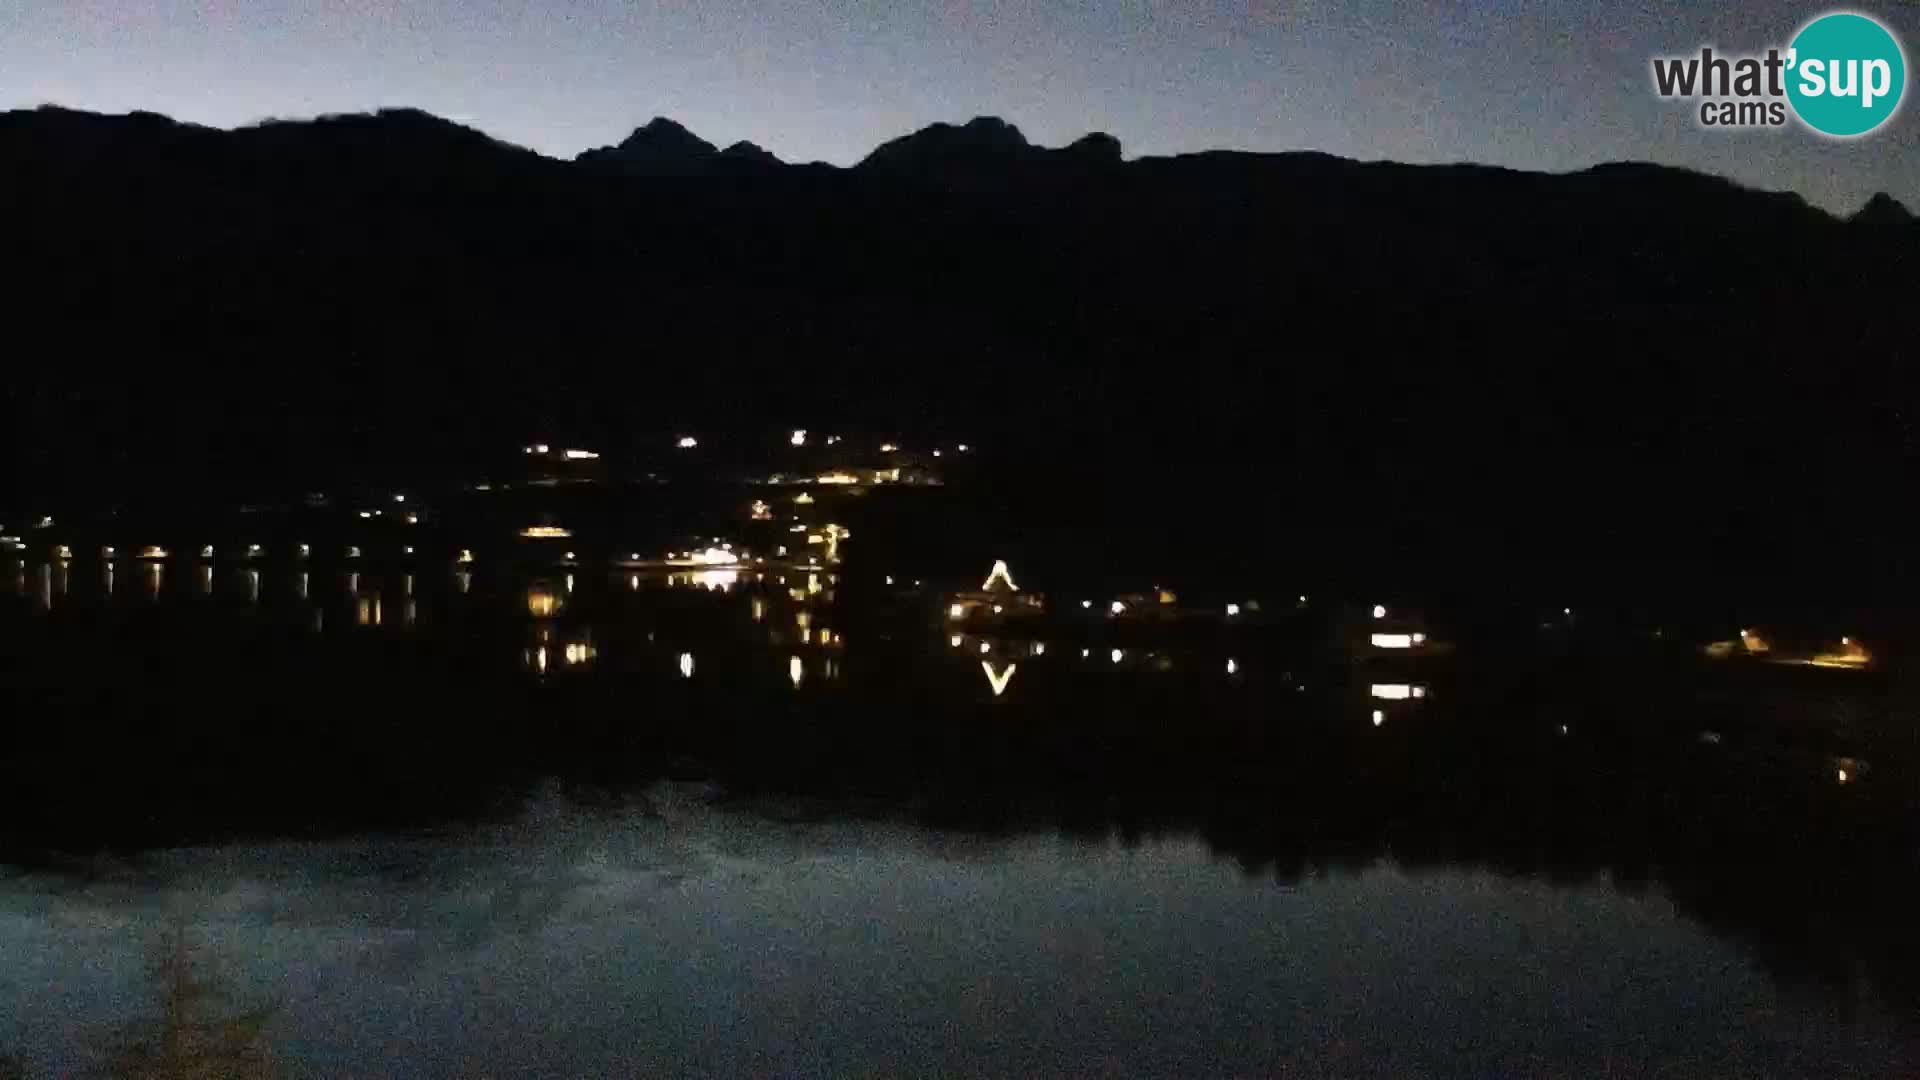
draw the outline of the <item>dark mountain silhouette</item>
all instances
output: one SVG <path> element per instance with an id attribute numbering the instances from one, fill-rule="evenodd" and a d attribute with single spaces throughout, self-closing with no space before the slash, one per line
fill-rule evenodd
<path id="1" fill-rule="evenodd" d="M 1122 158 L 1122 146 L 1117 138 L 1104 132 L 1095 132 L 1080 137 L 1064 149 L 1064 153 L 1072 157 L 1104 164 L 1117 164 Z"/>
<path id="2" fill-rule="evenodd" d="M 982 116 L 958 126 L 946 123 L 938 123 L 881 144 L 862 161 L 858 167 L 872 169 L 923 169 L 942 166 L 972 165 L 984 162 L 1004 163 L 1028 159 L 1040 153 L 1016 127 L 999 118 Z"/>
<path id="3" fill-rule="evenodd" d="M 1011 186 L 1093 179 L 1100 171 L 1121 165 L 1120 141 L 1104 133 L 1090 133 L 1058 151 L 1032 145 L 1018 128 L 996 117 L 977 117 L 962 126 L 938 123 L 880 145 L 854 168 L 858 171 L 916 183 L 951 188 L 982 188 L 1006 190 Z"/>
<path id="4" fill-rule="evenodd" d="M 723 157 L 769 166 L 776 166 L 784 164 L 776 155 L 749 141 L 741 140 L 730 145 L 720 152 Z"/>
<path id="5" fill-rule="evenodd" d="M 575 162 L 586 169 L 632 176 L 669 177 L 716 177 L 753 175 L 783 166 L 779 158 L 751 142 L 739 141 L 721 150 L 670 119 L 659 116 L 636 130 L 618 145 L 588 150 L 576 156 Z"/>
<path id="6" fill-rule="evenodd" d="M 1876 194 L 1848 220 L 1856 223 L 1875 225 L 1912 225 L 1919 219 L 1903 204 L 1883 191 Z"/>
<path id="7" fill-rule="evenodd" d="M 616 146 L 584 151 L 574 159 L 582 164 L 611 166 L 636 173 L 670 174 L 695 169 L 710 162 L 719 152 L 715 145 L 700 138 L 678 123 L 663 117 L 656 117 L 633 132 Z"/>
<path id="8" fill-rule="evenodd" d="M 1903 310 L 1919 275 L 1913 227 L 1857 229 L 1793 197 L 1653 164 L 1617 164 L 1561 175 L 1227 151 L 1125 160 L 1110 136 L 1042 149 L 1001 120 L 937 125 L 882 145 L 856 167 L 783 165 L 746 147 L 723 151 L 665 119 L 571 163 L 551 159 L 406 109 L 219 131 L 165 120 L 45 109 L 0 114 L 0 197 L 10 268 L 5 503 L 460 478 L 531 437 L 593 443 L 617 461 L 641 458 L 689 426 L 715 446 L 789 425 L 966 438 L 990 448 L 1004 512 L 1035 537 L 1094 527 L 1102 557 L 1206 548 L 1224 571 L 1338 556 L 1378 575 L 1441 567 L 1460 580 L 1543 573 L 1571 560 L 1667 568 L 1631 576 L 1644 588 L 1784 564 L 1885 581 L 1912 580 L 1897 500 L 1920 448 Z"/>

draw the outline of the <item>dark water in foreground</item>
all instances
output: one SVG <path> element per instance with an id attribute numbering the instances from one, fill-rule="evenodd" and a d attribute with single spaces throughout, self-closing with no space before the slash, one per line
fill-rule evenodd
<path id="1" fill-rule="evenodd" d="M 834 579 L 641 581 L 599 570 L 539 574 L 310 570 L 169 565 L 155 588 L 128 562 L 109 593 L 99 568 L 0 594 L 0 673 L 10 719 L 0 763 L 0 1076 L 123 1073 L 185 1061 L 245 1075 L 720 1074 L 1911 1075 L 1920 1056 L 1920 750 L 1909 696 L 1882 674 L 1595 657 L 1364 671 L 1258 637 L 1168 643 L 982 638 L 833 604 Z"/>

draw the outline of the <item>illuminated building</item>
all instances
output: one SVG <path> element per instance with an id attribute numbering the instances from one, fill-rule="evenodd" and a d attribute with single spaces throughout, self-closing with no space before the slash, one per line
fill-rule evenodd
<path id="1" fill-rule="evenodd" d="M 1824 649 L 1808 659 L 1807 663 L 1814 666 L 1837 668 L 1864 668 L 1871 664 L 1872 658 L 1870 653 L 1856 640 L 1850 637 L 1842 637 L 1838 646 Z"/>
<path id="2" fill-rule="evenodd" d="M 1737 656 L 1762 658 L 1767 657 L 1773 652 L 1772 643 L 1755 629 L 1743 626 L 1734 639 L 1715 641 L 1705 646 L 1703 651 L 1707 657 L 1714 659 L 1726 659 Z"/>
<path id="3" fill-rule="evenodd" d="M 825 537 L 826 557 L 829 562 L 839 562 L 839 542 L 851 537 L 851 531 L 837 524 L 828 523 L 823 531 Z"/>
<path id="4" fill-rule="evenodd" d="M 950 598 L 946 607 L 949 620 L 960 621 L 971 619 L 990 620 L 1041 616 L 1045 613 L 1045 599 L 1042 595 L 1021 591 L 1015 583 L 1007 563 L 1003 560 L 996 560 L 979 591 L 957 593 Z"/>
<path id="5" fill-rule="evenodd" d="M 987 578 L 982 586 L 982 591 L 993 592 L 998 586 L 1010 591 L 1018 592 L 1018 586 L 1013 580 L 1007 562 L 1003 559 L 996 560 Z"/>
<path id="6" fill-rule="evenodd" d="M 1378 683 L 1370 685 L 1370 697 L 1386 700 L 1406 700 L 1424 698 L 1426 694 L 1426 687 L 1399 683 Z"/>
<path id="7" fill-rule="evenodd" d="M 1204 615 L 1209 618 L 1214 617 L 1212 608 L 1203 613 L 1179 608 L 1177 594 L 1171 590 L 1156 586 L 1151 592 L 1125 594 L 1107 602 L 1105 608 L 1110 618 L 1144 621 L 1160 622 Z"/>
<path id="8" fill-rule="evenodd" d="M 600 453 L 592 450 L 579 448 L 556 448 L 546 444 L 536 444 L 525 448 L 523 462 L 526 468 L 526 482 L 535 486 L 556 486 L 564 484 L 597 483 L 606 477 Z"/>
<path id="9" fill-rule="evenodd" d="M 736 552 L 730 542 L 710 547 L 704 549 L 670 553 L 665 565 L 679 567 L 739 567 L 748 556 L 746 551 Z"/>
<path id="10" fill-rule="evenodd" d="M 565 605 L 562 598 L 545 583 L 535 583 L 529 586 L 527 593 L 528 612 L 533 618 L 542 619 L 555 617 Z"/>
<path id="11" fill-rule="evenodd" d="M 1403 607 L 1390 608 L 1383 604 L 1375 604 L 1357 614 L 1349 607 L 1342 618 L 1344 627 L 1342 635 L 1359 655 L 1379 658 L 1395 656 L 1412 657 L 1451 652 L 1451 645 L 1433 643 L 1422 617 L 1416 612 Z"/>

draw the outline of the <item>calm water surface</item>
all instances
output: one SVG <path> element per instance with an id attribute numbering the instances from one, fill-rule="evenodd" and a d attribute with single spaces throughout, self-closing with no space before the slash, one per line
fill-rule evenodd
<path id="1" fill-rule="evenodd" d="M 0 1075 L 106 1075 L 185 1062 L 248 1075 L 886 1074 L 1365 1075 L 1911 1075 L 1920 1057 L 1920 836 L 1912 712 L 1898 688 L 1864 673 L 1770 672 L 1573 660 L 1492 675 L 1485 669 L 1353 670 L 1266 639 L 1146 642 L 954 634 L 936 622 L 836 605 L 837 578 L 653 580 L 595 570 L 508 571 L 168 564 L 152 588 L 140 563 L 119 566 L 18 564 L 0 619 L 9 720 L 0 919 Z"/>

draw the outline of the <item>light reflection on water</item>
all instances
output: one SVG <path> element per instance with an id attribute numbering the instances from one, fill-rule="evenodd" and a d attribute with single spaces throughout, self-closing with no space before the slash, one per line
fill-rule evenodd
<path id="1" fill-rule="evenodd" d="M 621 570 L 601 582 L 569 572 L 555 580 L 536 576 L 514 586 L 510 573 L 499 581 L 517 588 L 522 610 L 538 623 L 565 624 L 567 631 L 559 637 L 546 630 L 547 664 L 543 669 L 537 651 L 524 653 L 524 666 L 537 672 L 560 668 L 585 669 L 601 658 L 602 646 L 592 643 L 594 624 L 615 624 L 636 617 L 650 620 L 654 594 L 643 588 L 649 581 L 669 592 L 704 594 L 706 607 L 725 615 L 735 635 L 777 651 L 785 665 L 787 681 L 797 687 L 811 677 L 831 682 L 841 678 L 841 660 L 814 651 L 837 653 L 848 646 L 847 634 L 820 621 L 834 607 L 831 574 L 746 574 L 730 569 L 645 574 Z M 346 602 L 339 626 L 420 630 L 423 618 L 423 580 L 411 571 L 384 574 L 342 569 L 339 580 Z M 254 564 L 234 569 L 239 596 L 250 609 L 287 611 L 306 632 L 326 633 L 330 600 L 314 593 L 311 570 L 299 561 L 272 569 Z M 47 611 L 71 591 L 71 561 L 45 561 L 30 568 L 24 558 L 13 565 L 16 593 L 33 592 L 38 610 Z M 1047 657 L 1046 641 L 955 633 L 953 645 L 1004 662 Z M 145 597 L 153 603 L 167 603 L 167 561 L 156 558 L 140 562 Z M 1153 650 L 1116 651 L 1131 670 L 1174 671 L 1172 660 Z M 219 593 L 215 562 L 197 560 L 192 567 L 197 591 L 204 597 Z M 465 563 L 442 586 L 458 597 L 474 596 L 478 574 Z M 984 682 L 993 697 L 1008 694 L 1013 683 L 996 661 Z M 108 560 L 102 567 L 99 590 L 104 600 L 118 593 L 117 564 Z M 623 593 L 644 603 L 623 611 L 608 605 Z M 390 591 L 402 605 L 395 624 L 387 618 L 386 600 Z M 268 595 L 271 576 L 286 582 L 278 601 Z M 481 614 L 500 599 L 494 591 L 481 598 Z M 670 641 L 687 639 L 668 628 Z M 1233 672 L 1244 670 L 1244 661 L 1234 660 Z"/>
<path id="2" fill-rule="evenodd" d="M 492 654 L 495 669 L 578 675 L 662 670 L 672 670 L 681 654 L 722 639 L 756 649 L 753 659 L 735 649 L 701 652 L 703 673 L 718 678 L 784 678 L 790 686 L 839 684 L 847 670 L 848 634 L 834 593 L 839 575 L 825 571 L 755 571 L 616 567 L 602 571 L 522 571 L 502 563 L 455 561 L 451 573 L 420 576 L 407 565 L 375 561 L 337 569 L 346 597 L 315 595 L 305 560 L 251 563 L 233 569 L 217 590 L 214 561 L 192 562 L 201 595 L 221 594 L 315 636 L 361 628 L 385 630 L 384 637 L 425 636 L 508 618 L 553 624 L 544 632 L 545 658 L 521 637 Z M 1018 700 L 1061 692 L 1062 679 L 1173 677 L 1189 688 L 1207 680 L 1222 688 L 1293 679 L 1290 669 L 1244 640 L 1203 647 L 1155 644 L 1151 638 L 1046 640 L 1017 625 L 957 626 L 935 612 L 923 621 L 884 627 L 882 638 L 925 636 L 926 651 L 950 662 L 947 673 L 962 672 L 978 700 Z M 1376 701 L 1345 714 L 1375 726 L 1414 716 L 1430 687 L 1407 671 L 1383 670 L 1361 688 Z M 37 609 L 47 613 L 73 593 L 72 560 L 18 561 L 14 565 L 16 592 L 30 591 Z M 116 562 L 106 560 L 99 578 L 82 574 L 81 610 L 118 594 Z M 140 560 L 147 599 L 162 603 L 181 599 L 167 592 L 165 559 Z M 872 647 L 867 624 L 855 619 L 852 648 L 857 656 Z M 385 609 L 388 594 L 400 605 L 390 620 Z"/>
<path id="3" fill-rule="evenodd" d="M 773 824 L 661 792 L 643 815 L 541 802 L 514 828 L 424 848 L 408 881 L 364 880 L 393 848 L 215 849 L 221 858 L 173 853 L 175 875 L 73 898 L 57 883 L 0 878 L 0 955 L 28 959 L 1 974 L 0 1041 L 63 1076 L 91 1050 L 48 1048 L 3 1026 L 46 1007 L 29 990 L 120 972 L 172 911 L 261 967 L 249 983 L 286 1008 L 266 1029 L 271 1042 L 324 1056 L 314 1072 L 381 1072 L 312 1002 L 352 1000 L 374 1034 L 408 1022 L 375 1003 L 411 993 L 425 1002 L 423 1038 L 475 1072 L 514 1062 L 507 1031 L 579 1031 L 540 1047 L 552 1072 L 753 1071 L 778 1066 L 816 1036 L 838 1071 L 856 1071 L 899 1030 L 975 1024 L 994 1037 L 960 1058 L 902 1058 L 934 1071 L 1052 1072 L 1121 1052 L 1131 1072 L 1189 1074 L 1194 1060 L 1241 1072 L 1268 1072 L 1280 1053 L 1334 1039 L 1376 1072 L 1494 1075 L 1562 1053 L 1572 1074 L 1630 1055 L 1680 1071 L 1770 1073 L 1783 1040 L 1810 1039 L 1835 1069 L 1881 1074 L 1909 1044 L 1877 1027 L 1832 1028 L 1774 990 L 1746 953 L 1681 917 L 1659 887 L 1619 888 L 1582 862 L 1578 888 L 1560 889 L 1431 854 L 1417 873 L 1372 854 L 1341 871 L 1287 876 L 1283 887 L 1231 867 L 1251 849 L 1154 823 L 1131 845 L 893 827 Z M 616 723 L 654 731 L 669 699 L 706 700 L 752 676 L 824 742 L 856 748 L 880 734 L 963 728 L 967 747 L 1047 724 L 1080 761 L 1120 731 L 1131 699 L 1164 693 L 1176 711 L 1154 715 L 1153 769 L 1115 782 L 1122 791 L 1172 784 L 1178 768 L 1158 761 L 1239 698 L 1260 703 L 1227 729 L 1262 740 L 1308 724 L 1273 704 L 1275 688 L 1299 688 L 1272 654 L 1237 643 L 1233 655 L 1126 638 L 1127 644 L 955 632 L 939 621 L 880 630 L 833 606 L 829 589 L 750 580 L 582 571 L 571 584 L 494 569 L 416 577 L 372 561 L 309 598 L 306 573 L 268 564 L 222 580 L 220 603 L 193 603 L 190 583 L 169 598 L 188 613 L 230 613 L 243 596 L 259 609 L 234 623 L 299 627 L 371 650 L 459 631 L 486 644 L 464 658 L 543 702 L 566 699 L 565 688 L 641 672 Z M 1461 767 L 1414 740 L 1459 726 L 1453 685 L 1409 671 L 1367 669 L 1330 696 L 1340 739 L 1366 750 L 1327 766 L 1328 740 L 1296 756 L 1336 775 Z M 1870 800 L 1912 776 L 1873 748 L 1822 745 L 1791 761 L 1791 780 L 1837 800 Z M 1514 770 L 1552 793 L 1584 764 L 1596 731 L 1579 716 L 1543 715 L 1530 722 L 1556 746 Z M 1660 752 L 1715 777 L 1757 767 L 1736 718 L 1717 717 L 1712 735 L 1686 726 Z M 860 694 L 889 681 L 924 688 L 925 696 L 870 729 L 823 731 Z M 1321 845 L 1337 852 L 1384 828 L 1332 783 L 1292 817 L 1353 825 Z M 637 1038 L 605 1002 L 671 994 L 687 1025 Z M 15 581 L 50 609 L 65 566 L 21 564 Z M 1272 802 L 1290 781 L 1269 761 L 1249 800 Z M 117 932 L 90 937 L 67 903 L 102 919 L 117 902 Z M 868 1001 L 858 970 L 879 971 L 895 996 Z M 1513 1015 L 1543 1017 L 1539 1045 L 1511 1033 Z M 749 1006 L 806 1021 L 734 1024 Z M 498 990 L 498 1007 L 448 990 L 485 983 Z M 684 1036 L 710 1022 L 740 1033 L 718 1043 Z M 1707 895 L 1754 893 L 1756 882 L 1711 880 Z M 80 1003 L 112 1019 L 133 994 Z M 1480 843 L 1479 819 L 1465 815 L 1452 844 Z M 405 603 L 396 626 L 382 626 L 385 593 Z M 1523 817 L 1538 806 L 1502 795 L 1499 812 Z M 49 620 L 22 615 L 21 624 L 61 625 L 86 597 Z M 484 737 L 491 713 L 459 714 Z M 63 970 L 64 957 L 92 957 L 85 971 Z M 368 906 L 340 915 L 355 889 Z M 1068 1001 L 1073 1015 L 1033 1019 Z M 556 718 L 561 740 L 586 737 Z M 460 916 L 476 889 L 491 899 Z M 973 710 L 928 716 L 927 704 Z M 1616 773 L 1649 771 L 1638 756 Z M 819 830 L 842 838 L 815 851 Z M 100 589 L 88 567 L 78 591 Z M 373 972 L 341 960 L 352 949 Z"/>

